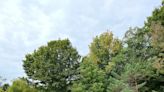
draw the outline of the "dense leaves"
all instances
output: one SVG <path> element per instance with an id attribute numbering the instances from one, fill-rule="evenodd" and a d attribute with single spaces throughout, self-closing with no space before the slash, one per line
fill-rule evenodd
<path id="1" fill-rule="evenodd" d="M 98 64 L 100 68 L 104 68 L 112 58 L 114 56 L 119 52 L 122 47 L 121 41 L 118 39 L 114 38 L 112 33 L 110 32 L 106 32 L 100 35 L 101 36 L 96 36 L 90 46 L 90 55 L 89 55 L 92 60 L 93 61 L 97 63 Z"/>
<path id="2" fill-rule="evenodd" d="M 102 69 L 101 71 L 98 66 L 93 62 L 87 59 L 85 59 L 82 63 L 80 69 L 80 77 L 79 75 L 80 79 L 79 80 L 75 82 L 72 88 L 72 92 L 103 92 L 104 90 L 104 82 L 103 82 L 105 79 L 105 73 Z"/>
<path id="3" fill-rule="evenodd" d="M 75 77 L 77 73 L 76 69 L 77 69 L 79 65 L 79 61 L 80 57 L 78 53 L 75 48 L 73 48 L 69 40 L 65 39 L 67 40 L 62 40 L 52 41 L 47 44 L 47 46 L 43 46 L 33 52 L 33 53 L 26 55 L 26 57 L 24 61 L 24 67 L 25 71 L 31 80 L 32 79 L 38 81 L 38 86 L 42 85 L 45 89 L 49 91 L 51 90 L 59 92 L 59 90 L 63 92 L 67 91 L 69 88 L 69 86 L 73 80 L 75 80 L 74 76 Z"/>
<path id="4" fill-rule="evenodd" d="M 38 92 L 36 89 L 29 85 L 28 84 L 25 80 L 20 80 L 22 79 L 18 80 L 15 80 L 12 85 L 8 88 L 7 92 Z"/>

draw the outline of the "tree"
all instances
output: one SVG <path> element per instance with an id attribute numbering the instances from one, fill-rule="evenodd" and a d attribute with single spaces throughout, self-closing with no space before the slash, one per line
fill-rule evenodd
<path id="1" fill-rule="evenodd" d="M 20 80 L 22 79 L 18 80 L 15 80 L 12 85 L 8 88 L 7 92 L 38 92 L 36 89 L 29 85 L 28 84 L 25 80 Z"/>
<path id="2" fill-rule="evenodd" d="M 162 5 L 158 8 L 157 8 L 152 12 L 152 16 L 151 16 L 147 18 L 147 23 L 146 21 L 145 26 L 149 27 L 150 29 L 150 25 L 151 26 L 153 22 L 160 22 L 163 27 L 164 25 L 164 1 L 162 1 Z"/>
<path id="3" fill-rule="evenodd" d="M 76 83 L 75 81 L 72 88 L 72 92 L 103 92 L 104 90 L 105 73 L 105 72 L 97 66 L 98 65 L 93 62 L 87 59 L 85 59 L 82 63 L 80 67 L 80 77 L 78 81 L 77 79 Z"/>
<path id="4" fill-rule="evenodd" d="M 164 74 L 164 39 L 163 41 L 164 37 L 163 34 L 164 36 L 164 1 L 162 1 L 162 3 L 161 7 L 157 8 L 153 11 L 153 15 L 149 17 L 148 18 L 147 27 L 151 30 L 152 40 L 153 41 L 151 41 L 154 48 L 158 51 L 157 54 L 158 55 L 155 55 L 156 58 L 154 62 L 154 68 L 156 68 L 158 73 Z"/>
<path id="5" fill-rule="evenodd" d="M 158 73 L 164 74 L 164 26 L 163 26 L 159 23 L 153 23 L 151 26 L 152 32 L 151 30 L 152 36 L 152 44 L 157 51 L 158 49 L 158 54 L 156 55 L 156 59 L 153 66 L 155 67 L 153 68 L 156 68 Z"/>
<path id="6" fill-rule="evenodd" d="M 108 66 L 108 62 L 111 61 L 111 57 L 115 56 L 120 50 L 122 47 L 121 41 L 118 39 L 113 37 L 113 34 L 110 32 L 106 32 L 100 35 L 101 36 L 96 36 L 90 46 L 90 52 L 89 56 L 92 60 L 92 61 L 96 62 L 99 66 L 99 67 L 103 69 L 103 67 L 104 69 L 107 64 Z"/>
<path id="7" fill-rule="evenodd" d="M 126 57 L 131 58 L 133 57 L 143 59 L 141 60 L 146 60 L 152 58 L 155 52 L 155 51 L 151 44 L 151 38 L 150 31 L 146 28 L 145 27 L 141 28 L 135 27 L 137 28 L 130 28 L 125 34 L 124 40 L 124 44 L 127 46 L 126 51 Z"/>
<path id="8" fill-rule="evenodd" d="M 136 58 L 130 57 L 130 61 L 126 62 L 122 69 L 122 71 L 118 73 L 114 71 L 113 70 L 109 79 L 110 82 L 108 87 L 107 92 L 141 92 L 139 91 L 143 92 L 147 92 L 147 91 L 150 92 L 150 90 L 145 90 L 143 87 L 147 86 L 147 82 L 150 78 L 154 77 L 154 72 L 152 66 L 152 61 L 144 61 L 139 58 Z M 143 91 L 144 89 L 145 91 Z"/>
<path id="9" fill-rule="evenodd" d="M 120 52 L 122 48 L 122 44 L 120 40 L 118 38 L 114 38 L 113 34 L 111 33 L 113 32 L 105 32 L 100 35 L 101 36 L 96 36 L 93 40 L 93 41 L 89 47 L 90 48 L 90 52 L 88 56 L 88 57 L 90 60 L 91 61 L 98 65 L 98 66 L 101 70 L 102 68 L 105 73 L 105 78 L 103 82 L 104 90 L 105 91 L 109 83 L 109 81 L 107 80 L 110 75 L 110 71 L 112 71 L 115 67 L 116 63 L 114 62 L 112 62 L 113 57 L 114 57 Z"/>
<path id="10" fill-rule="evenodd" d="M 69 40 L 68 39 L 62 40 L 50 41 L 46 46 L 42 46 L 33 52 L 34 53 L 28 54 L 26 56 L 24 61 L 23 59 L 24 65 L 23 64 L 25 71 L 29 78 L 35 81 L 36 82 L 37 80 L 37 86 L 41 86 L 46 90 L 50 92 L 65 92 L 69 90 L 69 86 L 71 85 L 73 80 L 75 80 L 75 78 L 78 73 L 78 71 L 76 70 L 79 66 L 79 62 L 80 56 L 75 48 L 73 48 Z"/>
<path id="11" fill-rule="evenodd" d="M 10 85 L 8 84 L 4 84 L 2 87 L 3 90 L 6 91 L 7 91 L 7 90 Z"/>
<path id="12" fill-rule="evenodd" d="M 156 69 L 156 78 L 155 76 L 152 80 L 151 78 L 151 82 L 148 83 L 152 86 L 149 87 L 152 89 L 154 89 L 159 92 L 163 92 L 164 90 L 164 83 L 163 79 L 164 75 L 164 39 L 163 41 L 164 37 L 164 9 L 164 1 L 162 1 L 162 5 L 158 8 L 156 8 L 153 12 L 152 16 L 148 17 L 148 21 L 147 21 L 145 26 L 150 30 L 151 36 L 151 43 L 153 47 L 156 51 L 156 52 L 153 57 L 154 57 L 153 67 Z"/>
<path id="13" fill-rule="evenodd" d="M 150 92 L 155 89 L 154 88 L 153 86 L 152 88 L 149 86 L 153 84 L 149 83 L 152 81 L 156 75 L 153 68 L 152 69 L 153 57 L 156 52 L 152 46 L 151 45 L 151 37 L 150 32 L 147 28 L 143 27 L 144 28 L 137 28 L 137 27 L 133 29 L 131 27 L 126 33 L 124 39 L 124 47 L 121 52 L 114 57 L 113 57 L 112 61 L 115 62 L 115 70 L 114 68 L 111 72 L 111 76 L 109 79 L 110 82 L 107 91 L 110 92 L 141 92 Z"/>

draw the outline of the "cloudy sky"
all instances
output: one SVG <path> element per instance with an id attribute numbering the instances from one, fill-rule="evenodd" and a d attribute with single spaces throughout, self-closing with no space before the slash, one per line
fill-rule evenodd
<path id="1" fill-rule="evenodd" d="M 101 33 L 106 31 L 108 29 L 113 32 L 115 36 L 121 38 L 129 27 L 142 26 L 147 16 L 150 16 L 152 11 L 155 7 L 159 7 L 161 0 L 102 0 L 0 0 L 0 76 L 1 76 L 10 80 L 25 75 L 22 66 L 22 60 L 27 53 L 31 52 L 38 47 L 47 43 L 47 41 L 54 40 L 60 38 L 69 38 L 71 41 L 74 47 L 76 47 L 81 55 L 86 55 L 88 52 L 88 44 L 92 41 L 93 37 Z"/>

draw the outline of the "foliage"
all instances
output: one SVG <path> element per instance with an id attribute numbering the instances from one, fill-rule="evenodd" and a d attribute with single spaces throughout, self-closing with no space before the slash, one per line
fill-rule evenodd
<path id="1" fill-rule="evenodd" d="M 146 85 L 147 80 L 150 80 L 148 79 L 154 76 L 154 72 L 152 68 L 152 63 L 149 61 L 140 61 L 136 59 L 136 61 L 134 58 L 134 61 L 130 63 L 125 64 L 123 70 L 120 74 L 119 76 L 117 73 L 112 73 L 112 77 L 109 78 L 110 84 L 109 82 L 108 91 L 111 92 L 132 92 L 130 91 L 134 92 L 140 92 L 139 90 Z M 124 91 L 125 89 L 126 91 Z M 127 91 L 128 89 L 129 91 Z"/>
<path id="2" fill-rule="evenodd" d="M 108 63 L 111 59 L 111 57 L 115 56 L 120 50 L 122 47 L 121 41 L 118 39 L 113 37 L 113 34 L 110 32 L 106 32 L 100 35 L 101 36 L 96 36 L 90 46 L 90 58 L 99 65 L 100 68 L 104 68 Z"/>
<path id="3" fill-rule="evenodd" d="M 163 25 L 164 12 L 162 11 L 164 10 L 163 6 L 154 11 L 152 16 L 148 18 L 148 22 L 146 24 L 143 28 L 133 28 L 135 29 L 130 28 L 125 35 L 124 42 L 125 40 L 125 45 L 127 45 L 125 53 L 125 60 L 128 62 L 124 64 L 123 70 L 120 74 L 120 79 L 114 78 L 116 80 L 121 83 L 122 83 L 122 87 L 124 85 L 128 85 L 128 87 L 129 88 L 135 92 L 149 92 L 154 91 L 163 92 L 164 88 L 163 82 L 164 82 L 162 78 L 163 76 L 163 56 L 164 58 L 163 51 L 163 42 L 164 40 L 163 35 L 164 30 Z M 157 70 L 157 72 L 154 71 L 154 68 L 158 69 Z M 109 85 L 113 85 L 112 83 Z M 117 85 L 116 83 L 115 86 Z M 123 87 L 126 88 L 127 88 L 127 87 Z M 155 59 L 155 63 L 154 61 Z"/>
<path id="4" fill-rule="evenodd" d="M 28 84 L 25 80 L 15 80 L 12 85 L 8 88 L 7 92 L 38 92 L 36 89 L 29 85 Z"/>
<path id="5" fill-rule="evenodd" d="M 108 87 L 106 92 L 134 92 L 129 88 L 130 87 L 121 80 L 117 80 L 119 79 L 113 78 L 112 77 L 108 80 L 110 81 L 110 85 Z"/>
<path id="6" fill-rule="evenodd" d="M 105 78 L 105 74 L 103 70 L 99 69 L 99 68 L 93 61 L 87 60 L 85 59 L 82 63 L 80 67 L 80 79 L 74 83 L 72 88 L 72 92 L 103 92 L 104 90 L 104 83 L 103 85 Z"/>
<path id="7" fill-rule="evenodd" d="M 156 59 L 154 63 L 154 68 L 156 68 L 158 73 L 164 74 L 164 26 L 163 26 L 159 23 L 152 23 L 151 28 L 152 32 L 151 30 L 152 36 L 152 44 L 157 51 L 158 49 L 158 54 L 156 55 Z"/>
<path id="8" fill-rule="evenodd" d="M 75 48 L 73 48 L 69 40 L 67 39 L 65 40 L 60 40 L 52 41 L 47 44 L 47 46 L 43 46 L 36 50 L 32 53 L 31 54 L 27 54 L 25 59 L 24 62 L 24 68 L 26 73 L 29 77 L 31 79 L 38 81 L 38 86 L 42 85 L 42 87 L 43 87 L 49 91 L 53 90 L 53 92 L 57 92 L 61 91 L 64 92 L 68 90 L 69 90 L 69 86 L 70 86 L 73 80 L 75 80 L 75 78 L 74 78 L 78 72 L 78 71 L 75 70 L 79 67 L 79 61 L 80 57 L 78 53 Z"/>
<path id="9" fill-rule="evenodd" d="M 150 27 L 151 26 L 153 22 L 160 22 L 163 27 L 164 25 L 164 1 L 163 1 L 161 6 L 160 7 L 155 9 L 152 14 L 152 16 L 148 17 L 146 24 L 146 26 Z"/>
<path id="10" fill-rule="evenodd" d="M 156 77 L 152 79 L 153 83 L 149 83 L 151 84 L 150 88 L 152 88 L 159 92 L 163 92 L 164 90 L 164 80 L 163 82 L 164 74 L 164 35 L 163 37 L 164 33 L 164 1 L 162 1 L 162 5 L 158 8 L 153 11 L 153 15 L 149 17 L 148 16 L 148 20 L 147 24 L 150 24 L 145 26 L 149 29 L 150 29 L 150 30 L 152 37 L 151 42 L 153 47 L 156 51 L 157 52 L 154 56 L 154 61 L 153 66 L 156 70 Z"/>

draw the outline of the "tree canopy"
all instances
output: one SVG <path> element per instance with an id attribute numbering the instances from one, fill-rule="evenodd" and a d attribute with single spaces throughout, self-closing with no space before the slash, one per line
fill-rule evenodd
<path id="1" fill-rule="evenodd" d="M 34 80 L 38 81 L 37 85 L 41 85 L 47 90 L 53 90 L 58 92 L 59 90 L 63 92 L 67 91 L 73 80 L 75 80 L 76 74 L 79 72 L 75 70 L 79 67 L 79 64 L 80 56 L 75 48 L 73 48 L 69 40 L 67 39 L 63 40 L 59 40 L 48 42 L 47 46 L 42 46 L 38 49 L 33 52 L 34 53 L 28 54 L 27 53 L 25 60 L 23 61 L 24 63 L 24 67 L 25 71 L 29 78 Z"/>

